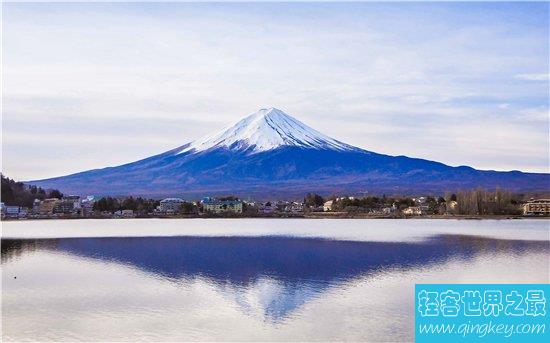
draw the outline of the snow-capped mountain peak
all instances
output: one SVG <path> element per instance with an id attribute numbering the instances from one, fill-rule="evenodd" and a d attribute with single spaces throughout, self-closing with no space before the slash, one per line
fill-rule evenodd
<path id="1" fill-rule="evenodd" d="M 206 151 L 215 148 L 225 148 L 233 150 L 246 151 L 251 154 L 275 149 L 284 146 L 292 146 L 304 148 L 337 150 L 342 151 L 359 149 L 336 140 L 315 130 L 280 110 L 272 107 L 263 109 L 251 114 L 232 125 L 215 134 L 197 140 L 183 146 L 177 153 Z"/>

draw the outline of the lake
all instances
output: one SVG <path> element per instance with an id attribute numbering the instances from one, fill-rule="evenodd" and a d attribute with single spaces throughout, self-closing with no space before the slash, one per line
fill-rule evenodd
<path id="1" fill-rule="evenodd" d="M 414 339 L 414 283 L 549 283 L 550 228 L 548 220 L 413 220 L 201 219 L 136 219 L 132 220 L 55 220 L 2 222 L 2 340 L 7 341 L 53 340 L 58 341 L 332 341 L 410 341 Z"/>

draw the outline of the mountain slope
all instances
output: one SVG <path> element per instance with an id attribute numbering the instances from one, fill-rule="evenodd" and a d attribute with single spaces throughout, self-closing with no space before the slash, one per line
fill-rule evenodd
<path id="1" fill-rule="evenodd" d="M 355 193 L 359 192 L 382 193 L 434 192 L 479 187 L 491 188 L 500 187 L 516 190 L 543 191 L 550 189 L 550 175 L 515 172 L 480 171 L 469 167 L 452 167 L 436 162 L 402 156 L 395 157 L 371 152 L 345 144 L 320 133 L 279 110 L 272 108 L 258 111 L 216 134 L 198 140 L 155 156 L 121 166 L 94 170 L 61 177 L 29 182 L 44 187 L 53 187 L 69 193 L 105 195 L 120 195 L 133 194 L 156 196 L 176 195 L 194 197 L 232 193 L 259 198 L 279 197 L 301 197 L 305 192 L 312 191 L 327 193 Z"/>

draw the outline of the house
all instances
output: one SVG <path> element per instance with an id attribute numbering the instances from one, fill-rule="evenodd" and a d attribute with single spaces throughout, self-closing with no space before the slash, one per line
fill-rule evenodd
<path id="1" fill-rule="evenodd" d="M 256 207 L 257 203 L 256 205 L 256 202 L 252 201 L 243 201 L 243 205 L 244 204 L 247 206 L 252 207 Z"/>
<path id="2" fill-rule="evenodd" d="M 115 218 L 133 218 L 135 217 L 134 212 L 133 210 L 128 210 L 120 210 L 115 212 L 114 215 Z"/>
<path id="3" fill-rule="evenodd" d="M 446 211 L 450 213 L 457 213 L 458 209 L 458 202 L 453 200 L 446 202 Z"/>
<path id="4" fill-rule="evenodd" d="M 290 204 L 290 202 L 286 201 L 277 201 L 276 203 L 276 207 L 278 212 L 286 212 L 288 207 Z"/>
<path id="5" fill-rule="evenodd" d="M 183 199 L 177 198 L 167 198 L 160 201 L 160 205 L 159 208 L 161 212 L 168 213 L 175 213 L 180 212 L 183 205 L 185 201 Z"/>
<path id="6" fill-rule="evenodd" d="M 394 213 L 397 212 L 398 208 L 396 203 L 394 202 L 391 207 L 383 207 L 380 212 L 381 214 L 385 215 L 389 215 Z"/>
<path id="7" fill-rule="evenodd" d="M 549 216 L 550 214 L 550 199 L 533 199 L 523 205 L 523 213 L 524 215 L 528 215 L 535 216 L 533 215 L 544 216 Z"/>
<path id="8" fill-rule="evenodd" d="M 23 218 L 27 218 L 29 214 L 29 208 L 27 207 L 20 207 L 19 217 L 20 219 Z"/>
<path id="9" fill-rule="evenodd" d="M 240 200 L 236 199 L 223 199 L 209 198 L 205 198 L 202 202 L 205 213 L 206 212 L 218 214 L 223 213 L 242 213 L 243 208 L 242 204 L 244 203 Z"/>
<path id="10" fill-rule="evenodd" d="M 277 209 L 277 205 L 273 202 L 269 201 L 270 202 L 262 203 L 259 208 L 259 212 L 263 214 L 271 214 L 276 212 L 278 208 Z"/>
<path id="11" fill-rule="evenodd" d="M 9 218 L 14 219 L 19 218 L 20 214 L 21 208 L 20 206 L 4 206 L 4 212 L 5 218 Z"/>
<path id="12" fill-rule="evenodd" d="M 323 206 L 323 211 L 325 212 L 332 211 L 333 203 L 333 201 L 331 200 L 327 201 L 326 201 Z"/>
<path id="13" fill-rule="evenodd" d="M 420 205 L 425 205 L 427 202 L 427 198 L 423 196 L 417 198 L 413 198 L 413 201 L 416 201 L 414 202 Z"/>
<path id="14" fill-rule="evenodd" d="M 430 207 L 428 205 L 424 204 L 424 205 L 417 206 L 420 208 L 422 214 L 428 214 L 430 211 Z"/>
<path id="15" fill-rule="evenodd" d="M 287 206 L 286 211 L 292 213 L 299 213 L 303 212 L 303 204 L 298 202 L 292 202 Z"/>
<path id="16" fill-rule="evenodd" d="M 54 213 L 54 209 L 59 200 L 58 198 L 50 198 L 42 201 L 39 206 L 39 214 L 45 216 L 49 216 L 53 214 Z"/>
<path id="17" fill-rule="evenodd" d="M 113 214 L 111 211 L 102 211 L 99 213 L 102 218 L 112 218 Z"/>
<path id="18" fill-rule="evenodd" d="M 79 196 L 75 195 L 71 195 L 63 197 L 63 201 L 70 202 L 74 203 L 73 204 L 73 210 L 76 211 L 80 211 L 81 209 L 81 200 Z"/>
<path id="19" fill-rule="evenodd" d="M 408 207 L 403 210 L 403 214 L 406 215 L 416 216 L 417 215 L 422 215 L 423 213 L 421 208 L 420 207 L 412 206 L 413 207 Z"/>
<path id="20" fill-rule="evenodd" d="M 63 197 L 60 201 L 56 202 L 54 206 L 53 213 L 66 214 L 76 214 L 81 212 L 80 196 L 71 195 L 69 196 Z"/>

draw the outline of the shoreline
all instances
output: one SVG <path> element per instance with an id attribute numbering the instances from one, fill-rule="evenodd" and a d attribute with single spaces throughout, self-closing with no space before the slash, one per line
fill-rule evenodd
<path id="1" fill-rule="evenodd" d="M 320 212 L 318 213 L 311 213 L 302 215 L 286 216 L 205 216 L 196 215 L 192 216 L 147 216 L 123 218 L 90 217 L 56 218 L 23 218 L 19 219 L 5 218 L 0 221 L 1 222 L 45 221 L 56 220 L 114 220 L 137 219 L 157 219 L 161 220 L 170 219 L 264 219 L 275 219 L 279 220 L 292 219 L 358 219 L 372 220 L 374 219 L 401 220 L 417 220 L 421 219 L 440 220 L 510 220 L 533 219 L 550 219 L 550 216 L 533 216 L 511 215 L 432 215 L 410 216 L 390 216 L 359 214 L 352 214 L 335 212 L 325 213 Z"/>

